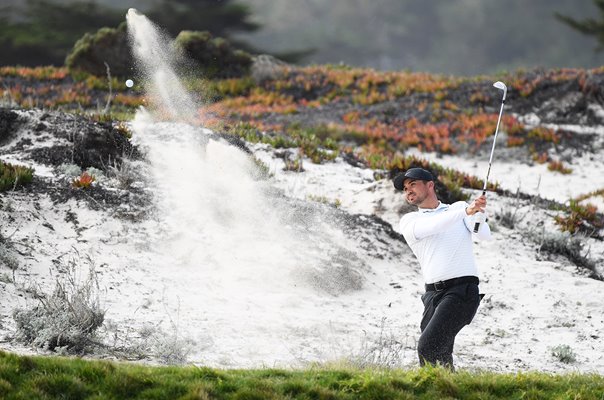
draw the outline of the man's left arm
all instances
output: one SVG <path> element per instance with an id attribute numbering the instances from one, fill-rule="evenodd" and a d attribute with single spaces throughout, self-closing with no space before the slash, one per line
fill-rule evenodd
<path id="1" fill-rule="evenodd" d="M 474 233 L 474 217 L 476 213 L 481 212 L 485 213 L 486 201 L 486 197 L 482 195 L 472 201 L 472 203 L 468 205 L 464 203 L 467 207 L 466 208 L 466 213 L 468 214 L 464 219 L 464 223 L 469 232 L 472 233 L 475 238 L 479 240 L 491 240 L 492 238 L 490 228 L 487 222 L 485 221 L 481 223 L 478 232 Z"/>
<path id="2" fill-rule="evenodd" d="M 487 221 L 481 222 L 478 232 L 474 233 L 474 216 L 466 216 L 464 219 L 464 223 L 469 232 L 472 233 L 475 238 L 481 241 L 487 241 L 492 239 L 491 231 Z"/>

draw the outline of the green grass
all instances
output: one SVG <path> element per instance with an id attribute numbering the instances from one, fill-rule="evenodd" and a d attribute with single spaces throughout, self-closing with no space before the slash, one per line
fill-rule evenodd
<path id="1" fill-rule="evenodd" d="M 31 168 L 18 165 L 15 165 L 1 161 L 0 162 L 0 191 L 4 191 L 12 189 L 30 183 L 33 179 L 33 174 L 34 170 Z"/>
<path id="2" fill-rule="evenodd" d="M 439 368 L 426 368 L 411 370 L 379 370 L 315 367 L 303 370 L 262 369 L 258 370 L 221 370 L 202 367 L 154 367 L 57 357 L 28 357 L 0 352 L 0 398 L 6 399 L 251 399 L 581 399 L 601 400 L 604 395 L 604 376 L 592 374 L 567 374 L 559 375 L 533 372 L 513 374 L 452 372 Z"/>

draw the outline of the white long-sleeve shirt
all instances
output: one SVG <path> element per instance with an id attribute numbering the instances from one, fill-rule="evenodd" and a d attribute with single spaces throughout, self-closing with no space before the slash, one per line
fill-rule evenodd
<path id="1" fill-rule="evenodd" d="M 412 212 L 404 215 L 400 221 L 399 228 L 420 264 L 425 283 L 432 283 L 463 276 L 479 276 L 473 253 L 472 244 L 472 234 L 479 240 L 491 240 L 490 228 L 486 222 L 481 224 L 478 234 L 473 232 L 473 217 L 466 214 L 467 203 L 461 201 L 449 205 L 441 203 L 434 209 L 425 209 L 419 208 L 417 212 Z"/>

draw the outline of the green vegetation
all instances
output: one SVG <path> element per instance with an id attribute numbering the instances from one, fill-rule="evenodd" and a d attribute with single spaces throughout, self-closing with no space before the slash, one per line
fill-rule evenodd
<path id="1" fill-rule="evenodd" d="M 19 7 L 0 7 L 0 50 L 4 55 L 1 62 L 4 65 L 62 65 L 69 50 L 78 38 L 90 30 L 94 31 L 104 26 L 117 26 L 123 18 L 124 13 L 94 2 L 83 1 L 57 2 L 50 0 L 27 0 Z"/>
<path id="2" fill-rule="evenodd" d="M 572 173 L 572 169 L 565 166 L 563 162 L 561 161 L 551 160 L 548 165 L 548 170 L 558 172 L 562 174 L 568 174 Z"/>
<path id="3" fill-rule="evenodd" d="M 0 351 L 0 396 L 5 399 L 46 398 L 80 399 L 84 398 L 107 399 L 444 399 L 563 399 L 600 400 L 604 389 L 604 377 L 597 375 L 568 374 L 560 375 L 541 373 L 500 374 L 483 372 L 473 373 L 463 371 L 455 373 L 439 368 L 425 368 L 413 370 L 390 370 L 313 367 L 305 370 L 262 369 L 258 370 L 221 370 L 204 367 L 152 367 L 56 357 L 22 357 Z"/>
<path id="4" fill-rule="evenodd" d="M 301 172 L 306 158 L 315 163 L 324 163 L 341 156 L 374 169 L 384 178 L 412 166 L 423 166 L 439 177 L 438 195 L 447 202 L 467 199 L 467 189 L 482 189 L 483 180 L 417 157 L 406 155 L 408 149 L 449 154 L 475 153 L 489 148 L 498 116 L 487 108 L 498 102 L 489 91 L 493 77 L 462 78 L 411 72 L 380 72 L 370 69 L 328 65 L 299 68 L 283 65 L 278 74 L 260 81 L 249 75 L 222 79 L 189 75 L 183 83 L 200 100 L 200 123 L 214 131 L 237 136 L 251 143 L 266 143 L 275 148 L 299 149 L 297 155 L 286 157 L 286 169 Z M 98 121 L 130 120 L 137 106 L 148 104 L 140 85 L 126 89 L 123 80 L 79 72 L 70 74 L 66 68 L 40 67 L 36 68 L 0 67 L 0 82 L 4 88 L 1 96 L 22 107 L 39 107 L 83 113 Z M 526 126 L 511 114 L 504 114 L 501 130 L 507 134 L 507 140 L 502 144 L 530 162 L 545 163 L 551 172 L 567 174 L 573 170 L 556 159 L 560 148 L 573 145 L 574 135 L 542 126 Z M 521 103 L 528 102 L 542 90 L 548 91 L 555 87 L 577 87 L 581 92 L 590 93 L 596 90 L 593 78 L 604 74 L 604 67 L 591 70 L 565 69 L 506 72 L 497 76 L 509 84 L 509 93 Z M 580 206 L 576 205 L 560 206 L 556 220 L 561 230 L 598 236 L 604 216 L 592 207 Z M 228 49 L 224 41 L 215 42 L 208 33 L 190 32 L 180 38 L 194 50 L 200 46 Z M 500 191 L 496 183 L 491 183 L 487 190 Z M 113 95 L 108 103 L 108 93 L 111 86 Z M 102 106 L 109 103 L 106 111 Z"/>
<path id="5" fill-rule="evenodd" d="M 568 364 L 574 363 L 576 360 L 576 355 L 572 349 L 569 345 L 560 345 L 552 348 L 552 355 L 561 362 Z"/>
<path id="6" fill-rule="evenodd" d="M 65 2 L 54 0 L 27 0 L 16 6 L 0 6 L 0 51 L 3 55 L 0 64 L 5 65 L 62 65 L 69 51 L 77 40 L 87 33 L 94 32 L 104 27 L 113 28 L 123 22 L 130 5 L 125 3 L 119 6 L 109 6 L 102 2 L 75 0 Z M 233 33 L 257 30 L 258 25 L 250 21 L 249 7 L 229 0 L 215 1 L 162 0 L 153 2 L 142 11 L 153 21 L 174 37 L 182 30 L 207 30 L 218 36 L 230 38 Z M 250 47 L 240 41 L 238 47 Z M 105 61 L 120 62 L 113 58 Z"/>
<path id="7" fill-rule="evenodd" d="M 95 33 L 87 33 L 74 44 L 73 48 L 66 58 L 65 64 L 71 73 L 86 72 L 92 75 L 101 76 L 106 76 L 108 66 L 112 75 L 117 76 L 126 76 L 132 73 L 134 65 L 127 34 L 127 26 L 125 22 L 117 28 L 112 28 L 104 27 L 100 29 Z"/>
<path id="8" fill-rule="evenodd" d="M 138 106 L 145 104 L 140 88 L 127 89 L 122 79 L 112 77 L 110 82 L 107 76 L 99 77 L 80 71 L 71 72 L 66 67 L 37 67 L 33 68 L 23 67 L 0 67 L 0 82 L 3 86 L 0 90 L 0 98 L 6 99 L 11 104 L 25 108 L 45 108 L 87 115 L 100 122 L 131 120 Z M 112 89 L 112 94 L 109 111 L 105 112 L 104 107 L 108 99 L 110 85 Z"/>
<path id="9" fill-rule="evenodd" d="M 34 170 L 32 168 L 21 166 L 9 164 L 4 162 L 0 160 L 0 192 L 8 190 L 19 187 L 31 182 L 33 178 L 33 174 Z"/>
<path id="10" fill-rule="evenodd" d="M 233 48 L 229 40 L 219 37 L 212 37 L 211 33 L 207 31 L 181 31 L 174 41 L 175 46 L 184 53 L 187 58 L 193 61 L 196 65 L 196 75 L 207 78 L 228 78 L 244 76 L 248 74 L 252 61 L 251 55 L 244 51 Z"/>
<path id="11" fill-rule="evenodd" d="M 140 9 L 148 18 L 174 37 L 184 30 L 195 31 L 209 31 L 212 35 L 222 37 L 231 40 L 232 33 L 252 32 L 261 27 L 256 23 L 251 21 L 251 12 L 249 6 L 235 0 L 223 0 L 219 1 L 209 0 L 160 0 L 149 10 Z M 250 50 L 250 46 L 239 40 L 238 45 L 242 48 Z"/>
<path id="12" fill-rule="evenodd" d="M 264 134 L 255 127 L 248 123 L 240 122 L 226 129 L 225 133 L 236 135 L 249 142 L 254 143 L 267 143 L 276 148 L 299 148 L 301 155 L 305 155 L 315 163 L 321 163 L 325 161 L 333 160 L 337 157 L 339 147 L 337 143 L 325 134 L 330 129 L 325 126 L 301 128 L 299 124 L 294 124 L 285 129 L 287 135 L 272 135 Z M 293 170 L 300 170 L 297 165 Z"/>
<path id="13" fill-rule="evenodd" d="M 65 64 L 72 76 L 86 81 L 88 89 L 107 89 L 107 79 L 94 79 L 94 77 L 105 77 L 109 67 L 111 75 L 121 77 L 132 76 L 135 65 L 128 40 L 127 25 L 124 21 L 116 28 L 103 27 L 94 33 L 87 33 L 76 42 L 66 59 Z M 213 37 L 209 31 L 181 31 L 174 41 L 175 47 L 195 66 L 187 65 L 185 69 L 194 76 L 206 78 L 229 78 L 247 75 L 252 61 L 251 55 L 241 50 L 233 48 L 229 40 L 219 37 Z"/>
<path id="14" fill-rule="evenodd" d="M 604 217 L 596 211 L 598 211 L 596 206 L 590 203 L 584 204 L 580 204 L 577 200 L 571 199 L 568 206 L 561 209 L 565 212 L 565 215 L 560 215 L 555 217 L 556 222 L 562 231 L 567 231 L 573 234 L 577 232 L 581 232 L 588 235 L 596 234 L 600 229 L 604 228 Z"/>
<path id="15" fill-rule="evenodd" d="M 597 273 L 596 262 L 589 258 L 589 251 L 585 249 L 585 237 L 579 234 L 572 235 L 568 232 L 563 232 L 555 231 L 553 232 L 544 232 L 542 236 L 539 240 L 539 252 L 554 255 L 560 255 L 566 258 L 578 267 L 582 268 L 587 271 L 589 276 L 593 278 L 602 280 L 604 278 Z"/>

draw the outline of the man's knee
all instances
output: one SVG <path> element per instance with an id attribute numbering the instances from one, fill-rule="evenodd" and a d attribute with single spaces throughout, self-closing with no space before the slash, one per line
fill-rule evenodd
<path id="1" fill-rule="evenodd" d="M 436 344 L 431 341 L 426 335 L 421 335 L 418 342 L 417 347 L 418 354 L 420 362 L 420 365 L 424 365 L 426 363 L 436 363 L 436 357 L 435 346 Z"/>

